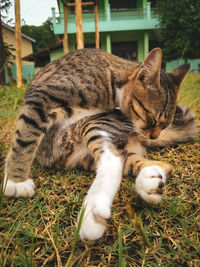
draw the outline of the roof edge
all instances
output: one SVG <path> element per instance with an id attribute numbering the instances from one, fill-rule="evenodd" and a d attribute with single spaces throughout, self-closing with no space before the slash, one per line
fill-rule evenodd
<path id="1" fill-rule="evenodd" d="M 14 32 L 15 32 L 15 28 L 14 28 L 3 22 L 2 21 L 2 26 L 3 26 L 8 29 Z M 22 33 L 21 35 L 25 38 L 34 43 L 36 42 L 36 40 L 30 37 L 25 34 Z"/>

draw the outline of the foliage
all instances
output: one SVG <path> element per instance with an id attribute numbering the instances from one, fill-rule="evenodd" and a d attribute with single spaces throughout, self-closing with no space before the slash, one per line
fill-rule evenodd
<path id="1" fill-rule="evenodd" d="M 34 43 L 33 44 L 33 51 L 35 52 L 43 48 L 45 48 L 57 42 L 57 38 L 53 31 L 53 25 L 51 21 L 51 19 L 47 19 L 41 26 L 25 25 L 21 27 L 22 33 L 23 33 L 31 37 L 37 41 Z"/>
<path id="2" fill-rule="evenodd" d="M 33 48 L 33 52 L 36 52 L 40 50 L 48 47 L 56 43 L 57 42 L 57 38 L 53 30 L 53 25 L 50 18 L 46 20 L 41 26 L 25 25 L 21 27 L 22 33 L 23 33 L 31 37 L 36 40 L 36 42 L 32 44 Z M 36 57 L 34 61 L 35 61 L 35 66 L 38 67 L 42 67 L 46 65 L 50 60 L 49 56 L 48 55 L 45 57 Z"/>
<path id="3" fill-rule="evenodd" d="M 11 5 L 12 5 L 11 0 L 1 0 L 0 4 L 0 8 L 1 12 L 2 10 L 7 12 Z"/>
<path id="4" fill-rule="evenodd" d="M 199 57 L 200 37 L 200 18 L 199 14 L 200 8 L 200 1 L 194 0 L 164 0 L 157 0 L 157 6 L 159 10 L 160 22 L 161 30 L 160 35 L 161 41 L 163 41 L 164 49 L 163 47 L 164 59 L 168 61 L 179 58 L 184 58 L 185 60 Z"/>
<path id="5" fill-rule="evenodd" d="M 71 266 L 132 266 L 136 267 L 147 266 L 190 266 L 195 267 L 200 266 L 199 234 L 200 206 L 199 180 L 200 174 L 199 164 L 200 152 L 200 138 L 195 141 L 169 148 L 157 149 L 149 152 L 149 156 L 154 159 L 161 160 L 171 163 L 174 167 L 173 177 L 168 181 L 162 203 L 156 206 L 146 205 L 135 193 L 133 178 L 123 178 L 121 186 L 113 205 L 111 218 L 108 222 L 108 230 L 103 238 L 94 244 L 86 245 L 77 240 L 76 221 L 83 200 L 94 177 L 93 174 L 76 170 L 72 171 L 57 170 L 53 168 L 46 169 L 40 167 L 35 162 L 30 173 L 35 181 L 37 189 L 35 197 L 30 199 L 22 198 L 16 199 L 4 198 L 0 212 L 0 266 L 59 266 L 67 264 Z M 0 174 L 3 178 L 3 161 L 8 149 L 14 129 L 14 121 L 17 115 L 14 109 L 11 118 L 8 113 L 9 102 L 11 111 L 13 107 L 14 98 L 19 98 L 17 108 L 21 105 L 21 91 L 8 87 L 0 87 L 1 108 L 0 113 Z M 179 101 L 181 103 L 186 104 L 196 111 L 197 117 L 200 123 L 200 101 L 199 97 L 200 83 L 200 74 L 190 74 L 184 82 Z"/>
<path id="6" fill-rule="evenodd" d="M 16 116 L 19 112 L 21 102 L 22 104 L 24 94 L 27 86 L 25 86 L 19 90 L 19 89 L 15 87 L 13 88 L 9 86 L 0 86 L 0 121 L 8 119 L 9 117 Z"/>
<path id="7" fill-rule="evenodd" d="M 12 52 L 15 51 L 15 47 L 14 49 L 13 45 L 8 44 L 4 42 L 4 46 L 6 55 L 6 64 L 8 64 L 12 65 L 14 60 L 15 60 L 15 54 L 14 56 Z"/>

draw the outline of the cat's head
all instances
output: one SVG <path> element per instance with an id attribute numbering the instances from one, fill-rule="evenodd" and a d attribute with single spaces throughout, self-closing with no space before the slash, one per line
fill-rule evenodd
<path id="1" fill-rule="evenodd" d="M 160 48 L 155 48 L 149 53 L 140 67 L 135 70 L 129 78 L 129 80 L 125 87 L 123 101 L 123 111 L 129 116 L 136 126 L 140 135 L 146 138 L 156 139 L 162 130 L 168 126 L 172 120 L 175 112 L 177 96 L 180 85 L 189 70 L 189 64 L 185 64 L 167 73 L 162 70 L 161 69 L 162 52 Z"/>

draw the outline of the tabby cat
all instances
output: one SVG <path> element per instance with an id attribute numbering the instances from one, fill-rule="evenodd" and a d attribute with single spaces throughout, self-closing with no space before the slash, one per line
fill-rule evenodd
<path id="1" fill-rule="evenodd" d="M 83 167 L 96 169 L 96 178 L 89 191 L 84 203 L 87 204 L 84 221 L 80 235 L 83 240 L 94 240 L 100 238 L 105 230 L 105 219 L 109 218 L 111 205 L 120 183 L 122 171 L 126 174 L 130 172 L 137 175 L 136 184 L 136 189 L 143 199 L 150 203 L 156 203 L 160 201 L 163 186 L 167 178 L 171 173 L 171 167 L 167 164 L 149 161 L 143 158 L 143 149 L 141 145 L 141 138 L 145 144 L 150 139 L 158 138 L 162 130 L 166 128 L 173 119 L 176 108 L 176 102 L 178 90 L 182 81 L 189 69 L 189 64 L 183 65 L 166 74 L 161 68 L 162 51 L 157 48 L 150 52 L 142 64 L 125 60 L 97 49 L 85 49 L 74 51 L 61 58 L 50 63 L 35 77 L 25 95 L 22 110 L 17 123 L 17 127 L 11 149 L 6 159 L 4 183 L 5 195 L 10 196 L 34 196 L 34 183 L 29 177 L 30 168 L 36 153 L 40 164 L 47 165 L 58 164 L 67 168 L 72 168 L 79 164 Z M 121 110 L 114 110 L 117 106 Z"/>
<path id="2" fill-rule="evenodd" d="M 144 158 L 145 151 L 145 147 L 164 146 L 175 144 L 194 138 L 198 133 L 198 129 L 195 123 L 195 118 L 188 108 L 177 106 L 174 118 L 172 124 L 161 132 L 160 136 L 156 139 L 144 139 L 138 132 L 133 121 L 132 123 L 118 108 L 113 110 L 86 117 L 69 126 L 66 126 L 59 130 L 56 124 L 49 128 L 39 147 L 36 158 L 42 166 L 55 166 L 66 169 L 71 169 L 76 167 L 89 171 L 96 171 L 96 177 L 85 199 L 84 204 L 86 208 L 85 216 L 80 233 L 80 236 L 83 241 L 93 241 L 101 237 L 105 230 L 105 220 L 109 218 L 111 205 L 120 185 L 121 180 L 121 176 L 137 176 L 136 181 L 136 191 L 146 202 L 156 204 L 161 200 L 164 185 L 172 170 L 171 166 L 160 161 L 154 161 Z"/>

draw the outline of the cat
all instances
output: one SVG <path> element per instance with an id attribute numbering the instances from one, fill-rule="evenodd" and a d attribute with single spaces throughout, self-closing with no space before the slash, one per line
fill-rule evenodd
<path id="1" fill-rule="evenodd" d="M 126 60 L 105 52 L 99 49 L 84 49 L 74 51 L 50 63 L 39 72 L 31 83 L 25 95 L 22 110 L 18 120 L 14 139 L 10 151 L 7 156 L 5 164 L 4 191 L 6 196 L 34 196 L 34 182 L 29 177 L 30 168 L 33 160 L 44 139 L 50 135 L 51 130 L 57 128 L 57 134 L 81 121 L 92 116 L 99 116 L 103 113 L 118 107 L 134 126 L 134 133 L 141 137 L 153 139 L 158 138 L 162 130 L 166 128 L 173 119 L 176 108 L 176 101 L 179 88 L 181 83 L 189 69 L 189 65 L 185 64 L 175 69 L 169 73 L 165 73 L 161 68 L 162 53 L 160 48 L 154 48 L 147 56 L 142 64 Z M 96 169 L 98 181 L 100 172 L 100 181 L 102 175 L 114 177 L 118 177 L 118 187 L 114 181 L 113 190 L 109 199 L 113 198 L 119 185 L 123 165 L 121 153 L 111 143 L 98 149 L 94 147 L 96 152 L 95 161 L 99 162 Z M 157 182 L 154 189 L 158 191 L 160 177 L 164 177 L 164 183 L 172 168 L 166 164 L 156 165 L 149 174 L 141 174 L 148 176 L 156 176 Z M 125 152 L 133 154 L 131 158 L 135 158 L 132 147 L 137 147 L 137 137 L 129 142 Z M 88 140 L 88 148 L 94 144 L 98 145 L 99 134 Z M 97 221 L 108 217 L 110 211 L 108 207 L 111 203 L 107 207 L 107 215 L 101 217 L 101 213 L 95 212 Z M 59 159 L 59 153 L 54 155 L 53 163 Z M 107 131 L 103 131 L 104 137 L 109 139 Z M 145 172 L 146 164 L 140 172 Z M 80 154 L 84 155 L 84 151 L 79 149 Z M 133 159 L 133 166 L 138 160 Z M 110 169 L 109 164 L 116 167 Z M 102 224 L 98 224 L 103 231 Z M 71 143 L 66 143 L 70 148 Z M 160 200 L 159 194 L 155 195 Z M 101 200 L 102 203 L 108 199 Z M 107 168 L 107 172 L 102 171 Z M 151 202 L 159 202 L 153 200 Z"/>
<path id="2" fill-rule="evenodd" d="M 163 130 L 157 139 L 146 139 L 141 136 L 134 123 L 118 109 L 86 117 L 71 125 L 66 126 L 60 130 L 56 124 L 49 128 L 39 147 L 36 157 L 41 166 L 56 166 L 63 169 L 67 169 L 80 168 L 89 171 L 96 171 L 96 177 L 82 205 L 86 207 L 84 218 L 80 231 L 80 238 L 85 242 L 93 242 L 103 236 L 106 228 L 106 221 L 110 216 L 110 211 L 113 200 L 119 188 L 122 176 L 137 176 L 135 184 L 136 191 L 140 195 L 142 199 L 151 204 L 157 204 L 161 199 L 164 186 L 167 180 L 171 176 L 172 168 L 169 164 L 159 161 L 149 160 L 144 157 L 145 153 L 145 147 L 153 147 L 158 146 L 162 147 L 179 143 L 192 139 L 198 135 L 198 128 L 195 122 L 195 117 L 188 108 L 180 106 L 176 106 L 174 118 L 170 126 Z"/>

